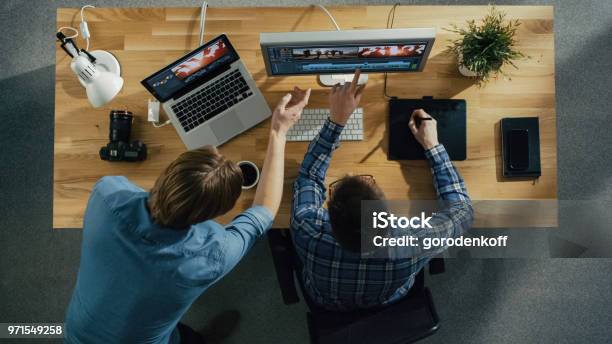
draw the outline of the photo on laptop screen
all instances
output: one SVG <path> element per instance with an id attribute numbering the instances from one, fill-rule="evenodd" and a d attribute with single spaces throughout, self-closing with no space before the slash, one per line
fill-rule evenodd
<path id="1" fill-rule="evenodd" d="M 198 76 L 197 72 L 201 71 L 205 73 L 206 71 L 205 67 L 209 65 L 227 53 L 229 49 L 223 40 L 220 39 L 189 58 L 181 62 L 176 66 L 171 69 L 175 76 L 187 83 L 192 79 Z"/>
<path id="2" fill-rule="evenodd" d="M 141 82 L 158 100 L 163 102 L 184 91 L 189 90 L 191 86 L 196 86 L 194 81 L 204 78 L 214 77 L 217 71 L 221 71 L 223 66 L 230 64 L 238 59 L 238 56 L 225 36 L 221 36 L 214 39 L 208 43 L 191 52 L 184 57 L 166 67 Z"/>

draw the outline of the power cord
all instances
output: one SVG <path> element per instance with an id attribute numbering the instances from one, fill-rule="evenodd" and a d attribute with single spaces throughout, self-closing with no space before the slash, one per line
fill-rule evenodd
<path id="1" fill-rule="evenodd" d="M 203 1 L 201 7 L 200 13 L 199 40 L 200 47 L 203 43 L 205 28 L 206 13 L 208 5 L 207 1 Z"/>
<path id="2" fill-rule="evenodd" d="M 398 3 L 395 3 L 389 12 L 388 15 L 386 28 L 388 29 L 392 29 L 393 27 L 396 9 L 400 5 L 399 1 Z M 397 96 L 392 96 L 388 95 L 387 90 L 387 74 L 389 73 L 384 73 L 384 81 L 383 92 L 384 96 L 388 99 L 397 99 Z"/>
<path id="3" fill-rule="evenodd" d="M 149 99 L 147 105 L 147 120 L 151 123 L 153 127 L 158 128 L 164 127 L 165 126 L 171 123 L 171 120 L 169 119 L 164 122 L 160 122 L 159 116 L 160 110 L 160 102 L 156 100 Z"/>
<path id="4" fill-rule="evenodd" d="M 79 25 L 81 35 L 86 42 L 86 46 L 85 50 L 88 51 L 90 44 L 90 37 L 91 37 L 86 20 L 85 21 L 85 16 L 84 12 L 86 8 L 96 8 L 92 5 L 86 5 L 80 8 L 80 13 L 81 21 Z M 66 38 L 73 39 L 79 36 L 79 30 L 73 27 L 67 26 L 63 26 L 58 29 L 58 32 L 61 32 L 65 30 L 70 30 L 74 32 L 74 34 L 66 37 Z"/>
<path id="5" fill-rule="evenodd" d="M 171 123 L 171 119 L 170 121 L 169 119 L 164 122 L 160 124 L 157 122 L 151 122 L 154 127 L 156 128 L 160 128 L 170 124 Z"/>
<path id="6" fill-rule="evenodd" d="M 313 5 L 317 7 L 318 7 L 323 11 L 325 12 L 332 22 L 335 27 L 337 31 L 341 31 L 341 30 L 339 26 L 334 18 L 331 14 L 324 6 L 320 4 Z"/>
<path id="7" fill-rule="evenodd" d="M 159 123 L 159 102 L 149 101 L 148 107 L 149 117 L 149 121 L 153 127 L 157 128 L 161 128 L 170 124 L 171 124 L 171 120 L 169 119 L 164 122 Z M 204 41 L 206 14 L 208 5 L 207 1 L 203 1 L 201 5 L 200 12 L 199 35 L 199 46 L 203 45 Z"/>
<path id="8" fill-rule="evenodd" d="M 58 29 L 58 32 L 62 32 L 63 33 L 62 31 L 66 30 L 70 30 L 74 32 L 74 34 L 69 36 L 67 34 L 66 37 L 68 39 L 73 39 L 77 37 L 78 37 L 79 34 L 77 29 L 73 28 L 74 27 L 69 27 L 63 26 Z"/>
<path id="9" fill-rule="evenodd" d="M 86 5 L 82 7 L 81 8 L 80 12 L 81 20 L 80 27 L 81 33 L 86 42 L 86 48 L 85 50 L 89 51 L 90 39 L 89 41 L 90 36 L 90 32 L 89 31 L 87 22 L 85 21 L 84 10 L 87 8 L 95 8 L 95 6 L 91 5 Z"/>

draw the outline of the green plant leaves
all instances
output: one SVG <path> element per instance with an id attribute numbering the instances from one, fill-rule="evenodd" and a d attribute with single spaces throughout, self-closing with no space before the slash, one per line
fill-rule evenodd
<path id="1" fill-rule="evenodd" d="M 516 42 L 514 37 L 520 24 L 518 20 L 505 21 L 506 14 L 497 10 L 495 7 L 491 7 L 489 13 L 483 18 L 481 23 L 477 24 L 475 20 L 468 20 L 466 28 L 461 28 L 454 24 L 446 30 L 463 36 L 451 42 L 446 51 L 455 54 L 460 62 L 460 65 L 475 73 L 477 78 L 481 84 L 487 82 L 490 78 L 495 76 L 499 73 L 505 75 L 501 69 L 506 63 L 516 68 L 512 60 L 524 57 L 525 55 L 514 49 Z"/>

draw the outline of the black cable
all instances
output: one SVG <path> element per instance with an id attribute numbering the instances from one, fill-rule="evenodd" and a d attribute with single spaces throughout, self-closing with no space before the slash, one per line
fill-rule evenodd
<path id="1" fill-rule="evenodd" d="M 397 2 L 393 6 L 389 12 L 388 15 L 386 28 L 388 29 L 392 29 L 393 27 L 396 9 L 400 4 L 401 3 Z M 387 74 L 385 71 L 384 76 L 384 85 L 383 92 L 384 96 L 388 99 L 397 99 L 397 97 L 395 96 L 389 96 L 387 92 Z"/>

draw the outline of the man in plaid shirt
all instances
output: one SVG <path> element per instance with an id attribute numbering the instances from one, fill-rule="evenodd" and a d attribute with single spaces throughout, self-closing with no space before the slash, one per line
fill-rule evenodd
<path id="1" fill-rule="evenodd" d="M 330 185 L 330 199 L 327 210 L 323 206 L 326 197 L 325 177 L 332 153 L 338 146 L 343 127 L 358 104 L 364 87 L 355 85 L 360 73 L 356 71 L 353 82 L 335 86 L 330 93 L 330 117 L 323 126 L 319 134 L 310 144 L 294 186 L 291 226 L 297 253 L 302 265 L 302 280 L 304 288 L 310 299 L 319 306 L 329 310 L 348 310 L 381 306 L 395 302 L 405 296 L 413 284 L 416 275 L 432 257 L 443 251 L 444 247 L 433 249 L 415 256 L 390 259 L 366 258 L 361 255 L 360 210 L 361 200 L 384 200 L 384 195 L 371 176 L 346 176 Z M 412 115 L 408 128 L 424 148 L 433 173 L 434 186 L 439 199 L 451 205 L 436 213 L 428 223 L 434 228 L 416 232 L 416 236 L 440 237 L 455 237 L 463 234 L 471 225 L 473 218 L 473 210 L 464 182 L 450 160 L 444 146 L 438 143 L 436 121 L 423 110 L 416 110 Z"/>

